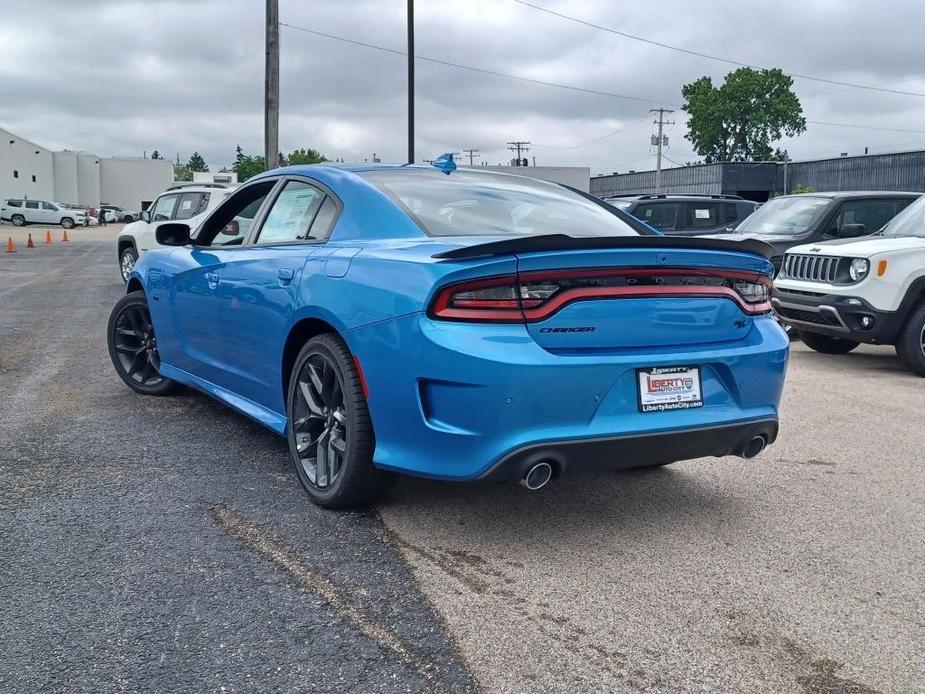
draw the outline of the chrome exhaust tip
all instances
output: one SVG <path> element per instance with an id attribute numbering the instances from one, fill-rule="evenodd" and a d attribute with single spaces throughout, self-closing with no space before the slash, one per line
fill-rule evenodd
<path id="1" fill-rule="evenodd" d="M 745 459 L 751 459 L 757 456 L 763 451 L 767 444 L 765 437 L 759 435 L 754 437 L 745 445 L 740 454 L 741 457 Z"/>
<path id="2" fill-rule="evenodd" d="M 534 464 L 529 468 L 521 479 L 519 483 L 526 488 L 532 491 L 538 490 L 545 486 L 552 478 L 553 470 L 552 465 L 547 462 L 543 461 Z"/>

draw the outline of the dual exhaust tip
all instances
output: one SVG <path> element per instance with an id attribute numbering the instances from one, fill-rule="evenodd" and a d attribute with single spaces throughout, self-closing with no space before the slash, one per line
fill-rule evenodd
<path id="1" fill-rule="evenodd" d="M 519 482 L 525 488 L 532 491 L 536 491 L 547 485 L 553 477 L 554 469 L 552 462 L 543 460 L 535 463 L 528 467 Z M 767 445 L 767 439 L 761 435 L 755 435 L 737 452 L 742 459 L 752 459 L 759 455 Z"/>

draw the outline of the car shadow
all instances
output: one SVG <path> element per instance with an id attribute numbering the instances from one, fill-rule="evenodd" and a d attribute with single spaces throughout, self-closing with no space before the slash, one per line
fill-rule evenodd
<path id="1" fill-rule="evenodd" d="M 562 542 L 563 538 L 583 542 L 600 532 L 638 532 L 646 536 L 675 532 L 681 528 L 734 520 L 750 502 L 736 494 L 735 487 L 722 489 L 708 477 L 701 477 L 687 462 L 660 468 L 614 471 L 589 474 L 580 473 L 554 480 L 541 490 L 532 492 L 515 483 L 452 483 L 408 477 L 400 478 L 389 497 L 379 507 L 388 518 L 404 515 L 425 516 L 439 534 L 480 535 L 482 542 L 496 540 L 501 547 L 513 537 L 524 543 Z M 725 465 L 726 461 L 713 460 L 709 465 Z"/>

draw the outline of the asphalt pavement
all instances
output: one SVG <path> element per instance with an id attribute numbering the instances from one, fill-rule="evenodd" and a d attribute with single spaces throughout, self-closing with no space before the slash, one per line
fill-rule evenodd
<path id="1" fill-rule="evenodd" d="M 165 399 L 135 396 L 116 378 L 106 353 L 104 329 L 109 310 L 121 293 L 112 228 L 73 231 L 69 242 L 24 249 L 25 232 L 2 226 L 0 236 L 17 238 L 17 254 L 0 254 L 0 645 L 0 692 L 216 691 L 773 692 L 864 694 L 925 691 L 925 523 L 923 515 L 925 381 L 904 371 L 889 348 L 863 347 L 849 356 L 823 356 L 794 343 L 778 442 L 756 460 L 698 460 L 657 469 L 563 479 L 534 494 L 514 485 L 454 485 L 405 478 L 374 513 L 331 513 L 313 507 L 298 487 L 283 440 L 202 395 L 187 390 Z M 38 242 L 45 229 L 30 228 Z"/>

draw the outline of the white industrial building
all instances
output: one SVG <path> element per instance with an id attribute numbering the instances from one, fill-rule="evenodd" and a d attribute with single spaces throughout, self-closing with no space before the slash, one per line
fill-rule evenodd
<path id="1" fill-rule="evenodd" d="M 54 152 L 4 129 L 0 129 L 0 199 L 15 198 L 37 199 L 93 207 L 101 203 L 117 205 L 128 210 L 144 210 L 156 196 L 173 183 L 173 167 L 168 161 L 139 158 L 108 158 L 85 152 L 63 151 Z"/>

